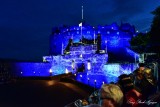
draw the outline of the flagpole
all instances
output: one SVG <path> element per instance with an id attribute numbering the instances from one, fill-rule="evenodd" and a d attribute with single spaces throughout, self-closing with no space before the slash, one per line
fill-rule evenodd
<path id="1" fill-rule="evenodd" d="M 82 21 L 83 19 L 83 4 L 82 6 Z"/>
<path id="2" fill-rule="evenodd" d="M 82 5 L 82 16 L 81 29 L 81 44 L 82 42 L 82 30 L 83 22 L 82 24 L 83 20 L 83 3 Z"/>

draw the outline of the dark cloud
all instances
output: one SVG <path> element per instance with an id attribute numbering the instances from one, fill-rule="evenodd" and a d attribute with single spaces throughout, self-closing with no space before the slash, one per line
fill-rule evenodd
<path id="1" fill-rule="evenodd" d="M 69 25 L 73 25 L 78 24 L 81 19 L 81 10 L 82 0 L 56 0 L 58 1 L 52 0 L 25 0 L 27 1 L 21 0 L 1 0 L 0 3 L 0 58 L 10 58 L 27 59 L 25 60 L 34 59 L 40 59 L 44 55 L 48 55 L 49 49 L 49 35 L 50 37 L 52 27 L 57 26 L 64 25 L 62 24 Z M 101 24 L 103 25 L 110 24 L 113 22 L 119 22 L 121 21 L 130 23 L 135 26 L 140 31 L 144 31 L 149 28 L 153 17 L 150 13 L 152 11 L 159 5 L 160 1 L 156 0 L 153 1 L 149 0 L 142 1 L 138 0 L 83 0 L 84 10 L 84 18 L 86 21 L 88 23 L 95 26 Z"/>

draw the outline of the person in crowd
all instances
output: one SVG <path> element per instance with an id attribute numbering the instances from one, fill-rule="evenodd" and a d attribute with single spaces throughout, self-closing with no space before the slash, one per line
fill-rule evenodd
<path id="1" fill-rule="evenodd" d="M 144 106 L 146 105 L 144 104 L 139 104 L 138 101 L 144 101 L 143 98 L 143 97 L 140 91 L 137 87 L 135 87 L 132 80 L 130 76 L 126 74 L 123 74 L 118 77 L 119 81 L 118 79 L 118 84 L 119 84 L 123 92 L 124 96 L 123 106 L 121 107 L 139 107 L 143 105 Z"/>
<path id="2" fill-rule="evenodd" d="M 121 106 L 123 102 L 123 93 L 119 86 L 114 84 L 106 84 L 102 85 L 102 86 L 99 92 L 99 104 L 103 107 L 121 107 Z"/>
<path id="3" fill-rule="evenodd" d="M 147 68 L 144 63 L 140 63 L 139 66 L 139 68 L 134 71 L 133 72 L 131 75 L 135 85 L 137 87 L 140 89 L 142 94 L 147 98 L 151 95 L 155 93 L 156 91 L 156 82 L 151 69 Z"/>
<path id="4" fill-rule="evenodd" d="M 103 84 L 98 92 L 97 96 L 98 98 L 98 103 L 91 103 L 90 105 L 86 106 L 83 107 L 121 107 L 121 106 L 123 103 L 123 93 L 118 85 L 112 84 Z M 97 91 L 96 92 L 97 94 Z"/>
<path id="5" fill-rule="evenodd" d="M 94 91 L 91 95 L 90 95 L 88 100 L 90 104 L 98 104 L 99 100 L 99 90 Z"/>
<path id="6" fill-rule="evenodd" d="M 140 66 L 129 75 L 133 77 L 132 78 L 134 81 L 136 83 L 143 78 L 143 72 L 145 68 L 145 64 L 143 63 L 139 63 L 138 65 Z"/>

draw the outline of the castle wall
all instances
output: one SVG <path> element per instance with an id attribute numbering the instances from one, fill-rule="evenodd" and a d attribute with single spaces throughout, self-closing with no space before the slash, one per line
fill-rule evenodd
<path id="1" fill-rule="evenodd" d="M 28 76 L 50 76 L 50 71 L 49 73 L 51 66 L 51 64 L 50 63 L 36 62 L 14 62 L 9 64 L 11 64 L 11 69 L 14 74 L 14 76 L 18 77 L 25 76 L 23 77 Z"/>
<path id="2" fill-rule="evenodd" d="M 19 77 L 36 76 L 51 76 L 51 74 L 52 73 L 52 75 L 56 75 L 63 74 L 70 72 L 71 72 L 75 73 L 75 69 L 73 71 L 72 64 L 73 64 L 72 62 L 58 61 L 62 58 L 59 56 L 57 56 L 54 61 L 55 62 L 49 63 L 45 63 L 39 62 L 41 63 L 29 62 L 19 62 L 9 63 L 13 66 L 10 66 L 10 70 L 11 68 L 13 75 Z M 131 73 L 131 72 L 137 68 L 137 64 L 135 63 L 112 63 L 108 64 L 104 63 L 100 60 L 95 61 L 97 62 L 90 62 L 91 66 L 91 70 L 90 68 L 89 70 L 87 66 L 88 62 L 84 62 L 85 66 L 85 70 L 83 72 L 88 74 L 89 75 L 101 75 L 109 77 L 116 77 L 116 78 L 120 75 L 124 73 L 127 74 Z M 75 62 L 75 67 L 76 69 L 76 67 L 78 63 Z M 51 72 L 49 71 L 53 71 Z"/>
<path id="3" fill-rule="evenodd" d="M 114 24 L 103 26 L 99 26 L 95 27 L 88 25 L 84 24 L 82 28 L 82 34 L 81 36 L 81 30 L 79 26 L 75 26 L 61 27 L 53 30 L 50 40 L 50 54 L 52 55 L 56 55 L 61 54 L 62 45 L 61 45 L 63 42 L 64 46 L 64 50 L 68 44 L 69 39 L 71 39 L 72 38 L 74 43 L 80 42 L 80 40 L 82 37 L 83 34 L 83 36 L 84 38 L 90 40 L 97 39 L 97 35 L 100 34 L 101 36 L 101 49 L 105 49 L 106 45 L 108 46 L 106 47 L 126 47 L 130 46 L 129 41 L 135 34 L 135 30 L 134 26 L 132 26 L 128 24 L 121 24 L 119 27 L 116 23 L 112 23 Z"/>

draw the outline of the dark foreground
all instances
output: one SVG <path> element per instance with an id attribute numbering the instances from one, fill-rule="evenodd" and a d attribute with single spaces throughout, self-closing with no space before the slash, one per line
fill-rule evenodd
<path id="1" fill-rule="evenodd" d="M 0 84 L 0 107 L 63 107 L 68 104 L 79 99 L 87 98 L 92 92 L 91 90 L 88 90 L 88 88 L 82 87 L 79 86 L 81 85 L 77 85 L 72 83 L 61 82 L 54 80 L 17 80 L 15 81 L 10 83 L 4 84 Z"/>

